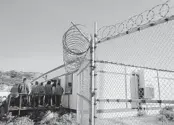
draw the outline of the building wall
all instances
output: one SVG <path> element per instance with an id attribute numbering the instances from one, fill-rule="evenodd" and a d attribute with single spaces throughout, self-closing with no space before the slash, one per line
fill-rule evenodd
<path id="1" fill-rule="evenodd" d="M 46 80 L 42 77 L 37 79 L 37 80 L 35 81 L 44 82 L 45 85 L 47 81 L 53 79 L 61 79 L 61 86 L 63 87 L 64 91 L 62 98 L 62 106 L 66 107 L 67 109 L 68 107 L 68 96 L 66 93 L 65 95 L 65 90 L 67 89 L 65 89 L 67 85 L 66 85 L 69 80 L 66 80 L 66 73 L 65 68 L 64 66 L 60 66 L 60 68 L 48 73 L 49 74 L 45 74 L 47 75 L 47 79 Z M 77 96 L 76 98 L 77 94 L 77 84 L 78 86 L 77 76 L 75 73 L 73 76 L 72 90 L 72 94 L 69 95 L 69 104 L 69 108 L 72 109 L 76 110 L 76 102 Z"/>
<path id="2" fill-rule="evenodd" d="M 63 76 L 59 79 L 61 79 L 61 83 L 64 90 L 64 93 L 62 97 L 62 104 L 64 107 L 76 110 L 76 108 L 77 102 L 76 104 L 77 100 L 76 102 L 77 96 L 77 84 L 78 80 L 77 82 L 77 77 L 75 73 L 73 76 L 72 90 L 72 94 L 65 94 L 66 81 L 65 78 L 67 77 Z M 69 108 L 68 105 L 68 99 L 69 101 Z"/>

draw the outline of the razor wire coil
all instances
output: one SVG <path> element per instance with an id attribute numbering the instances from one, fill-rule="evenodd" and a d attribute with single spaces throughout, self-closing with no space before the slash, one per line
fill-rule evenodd
<path id="1" fill-rule="evenodd" d="M 130 30 L 136 27 L 139 27 L 143 25 L 152 23 L 160 19 L 163 19 L 169 16 L 170 7 L 169 4 L 169 0 L 162 4 L 160 4 L 158 5 L 149 10 L 147 10 L 124 21 L 120 23 L 118 23 L 114 25 L 104 26 L 99 29 L 97 33 L 98 33 L 98 40 L 101 41 L 106 40 L 104 39 L 109 39 L 109 38 L 120 34 L 127 31 L 132 31 Z"/>
<path id="2" fill-rule="evenodd" d="M 90 45 L 89 35 L 85 32 L 84 31 L 84 26 L 77 24 L 72 26 L 67 30 L 63 36 L 63 41 L 62 39 L 63 47 L 63 59 L 65 64 L 65 68 L 67 72 L 72 72 L 77 71 L 80 67 L 81 64 L 84 60 L 87 52 L 88 52 Z"/>

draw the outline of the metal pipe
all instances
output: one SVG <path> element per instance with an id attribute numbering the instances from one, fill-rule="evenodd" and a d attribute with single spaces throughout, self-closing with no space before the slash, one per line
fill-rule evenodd
<path id="1" fill-rule="evenodd" d="M 93 125 L 95 125 L 96 121 L 95 123 L 95 119 L 97 118 L 96 115 L 97 112 L 96 111 L 97 100 L 96 102 L 97 95 L 97 91 L 96 78 L 96 74 L 97 76 L 96 71 L 96 61 L 95 63 L 96 57 L 96 51 L 97 37 L 97 22 L 95 22 L 94 25 L 94 40 L 92 44 L 94 44 L 92 46 L 93 52 L 92 50 L 93 54 L 92 52 L 93 58 L 92 57 L 93 69 L 93 85 L 94 99 L 93 99 L 94 101 L 93 106 L 94 104 L 94 110 L 93 108 L 94 112 L 93 110 L 94 113 L 93 120 L 94 118 Z"/>
<path id="2" fill-rule="evenodd" d="M 127 100 L 127 74 L 126 76 L 127 72 L 126 65 L 124 69 L 125 71 L 125 97 Z M 128 105 L 126 101 L 126 108 L 128 108 Z"/>
<path id="3" fill-rule="evenodd" d="M 159 100 L 161 100 L 161 95 L 160 86 L 159 75 L 158 70 L 156 70 L 157 74 L 157 78 L 158 88 L 158 92 Z M 160 106 L 161 108 L 161 103 Z"/>
<path id="4" fill-rule="evenodd" d="M 54 71 L 64 67 L 65 65 L 64 64 L 62 65 L 57 67 L 43 74 L 31 81 L 32 82 L 33 82 L 42 77 Z"/>
<path id="5" fill-rule="evenodd" d="M 141 99 L 97 99 L 98 102 L 109 102 L 107 103 L 112 102 L 119 102 L 117 103 L 122 102 L 129 102 L 132 103 L 130 102 L 144 103 L 159 103 L 170 104 L 174 104 L 174 100 L 155 100 Z"/>
<path id="6" fill-rule="evenodd" d="M 94 125 L 93 122 L 93 103 L 94 103 L 92 95 L 93 91 L 93 86 L 92 88 L 93 84 L 93 39 L 91 40 L 90 49 L 90 60 L 91 58 L 90 63 L 90 89 L 89 87 L 90 91 L 90 98 L 91 104 L 89 106 L 89 125 Z"/>
<path id="7" fill-rule="evenodd" d="M 97 25 L 95 22 L 94 27 L 94 34 L 92 38 L 94 39 L 91 40 L 90 49 L 90 65 L 91 63 L 90 68 L 90 98 L 91 102 L 90 109 L 90 117 L 89 121 L 90 123 L 88 124 L 93 125 L 95 125 L 95 120 L 96 110 L 95 112 L 96 108 L 96 86 L 95 82 L 96 84 L 95 79 L 95 67 L 96 69 L 95 64 L 95 51 L 97 36 L 96 38 L 97 34 L 96 35 L 97 31 Z"/>

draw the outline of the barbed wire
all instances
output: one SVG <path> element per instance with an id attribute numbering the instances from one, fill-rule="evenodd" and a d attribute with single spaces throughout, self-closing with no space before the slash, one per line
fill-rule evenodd
<path id="1" fill-rule="evenodd" d="M 139 66 L 127 64 L 114 62 L 101 60 L 96 60 L 95 62 L 97 63 L 110 64 L 118 65 L 123 66 L 131 67 L 145 69 L 153 70 L 166 72 L 174 73 L 174 71 L 172 70 L 160 69 L 147 67 L 143 66 Z"/>
<path id="2" fill-rule="evenodd" d="M 166 18 L 166 17 L 170 15 L 168 15 L 170 10 L 169 1 L 170 0 L 167 0 L 165 3 L 161 4 L 158 5 L 149 10 L 147 10 L 124 21 L 120 23 L 118 23 L 114 25 L 105 26 L 100 28 L 97 33 L 98 33 L 98 41 L 103 41 L 111 37 L 121 34 L 121 33 L 130 31 L 136 27 L 139 27 L 143 25 L 152 23 L 158 20 Z"/>
<path id="3" fill-rule="evenodd" d="M 76 24 L 76 25 L 72 23 L 74 25 L 67 30 L 63 36 L 62 42 L 63 44 L 63 59 L 65 64 L 65 68 L 67 72 L 71 72 L 76 71 L 78 70 L 85 57 L 87 52 L 88 52 L 90 45 L 90 39 L 89 35 L 85 32 L 84 31 L 84 26 L 79 24 Z M 68 63 L 70 62 L 75 62 L 73 63 Z"/>

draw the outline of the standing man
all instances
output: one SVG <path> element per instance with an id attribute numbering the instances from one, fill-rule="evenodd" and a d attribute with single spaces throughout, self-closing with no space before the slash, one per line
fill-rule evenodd
<path id="1" fill-rule="evenodd" d="M 51 81 L 48 81 L 46 85 L 45 86 L 45 101 L 47 107 L 49 105 L 50 107 L 51 103 L 52 89 Z"/>
<path id="2" fill-rule="evenodd" d="M 60 84 L 60 80 L 58 80 L 58 82 L 56 86 L 56 92 L 55 90 L 56 96 L 56 106 L 58 106 L 59 107 L 61 103 L 61 99 L 64 91 Z"/>
<path id="3" fill-rule="evenodd" d="M 32 96 L 32 104 L 34 107 L 38 105 L 38 84 L 39 84 L 37 80 L 35 83 L 36 84 L 32 86 L 31 94 Z"/>
<path id="4" fill-rule="evenodd" d="M 19 101 L 19 96 L 18 89 L 18 85 L 16 82 L 15 85 L 12 87 L 10 93 L 11 91 L 11 102 L 12 106 L 18 106 L 19 104 L 18 105 Z"/>
<path id="5" fill-rule="evenodd" d="M 45 89 L 43 85 L 43 82 L 41 82 L 39 91 L 40 97 L 40 105 L 44 105 L 44 101 Z"/>
<path id="6" fill-rule="evenodd" d="M 27 104 L 27 95 L 29 92 L 29 88 L 26 82 L 28 80 L 25 78 L 23 78 L 23 80 L 21 84 L 19 84 L 18 88 L 18 92 L 22 94 L 25 94 L 23 95 L 22 96 L 22 104 L 25 105 Z"/>
<path id="7" fill-rule="evenodd" d="M 55 105 L 56 103 L 56 91 L 55 93 L 56 89 L 56 86 L 57 80 L 52 80 L 53 84 L 52 85 L 52 104 Z"/>
<path id="8" fill-rule="evenodd" d="M 20 85 L 19 83 L 18 90 L 19 93 L 28 94 L 29 92 L 29 88 L 26 82 L 28 80 L 25 78 L 23 78 L 23 81 Z"/>

